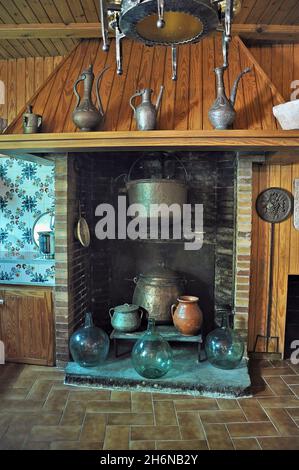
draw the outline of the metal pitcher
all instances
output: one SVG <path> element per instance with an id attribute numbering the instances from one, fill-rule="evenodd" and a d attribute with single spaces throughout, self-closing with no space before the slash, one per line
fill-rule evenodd
<path id="1" fill-rule="evenodd" d="M 42 123 L 42 116 L 33 113 L 33 107 L 32 105 L 28 105 L 26 109 L 26 111 L 23 115 L 23 132 L 26 134 L 32 134 L 37 133 L 41 131 Z"/>
<path id="2" fill-rule="evenodd" d="M 247 73 L 251 71 L 251 69 L 247 68 L 242 71 L 237 78 L 233 86 L 230 98 L 227 98 L 225 90 L 224 81 L 224 73 L 227 68 L 226 66 L 222 66 L 215 69 L 216 78 L 217 86 L 217 97 L 214 103 L 210 109 L 208 115 L 211 123 L 215 129 L 223 130 L 230 128 L 234 121 L 236 116 L 236 112 L 234 108 L 238 87 L 240 79 Z"/>
<path id="3" fill-rule="evenodd" d="M 99 92 L 99 85 L 104 73 L 108 70 L 108 66 L 101 72 L 96 80 L 96 86 L 97 108 L 92 101 L 92 90 L 95 77 L 93 70 L 93 65 L 90 65 L 88 69 L 84 71 L 75 83 L 73 89 L 77 99 L 77 104 L 73 114 L 73 123 L 82 131 L 91 131 L 98 127 L 104 117 L 104 112 Z M 82 101 L 77 89 L 78 85 L 82 80 L 84 83 L 84 91 Z"/>
<path id="4" fill-rule="evenodd" d="M 134 112 L 134 116 L 136 120 L 138 130 L 144 131 L 149 130 L 154 130 L 156 127 L 157 115 L 159 110 L 164 89 L 164 86 L 162 85 L 159 93 L 157 101 L 155 106 L 151 101 L 151 97 L 153 90 L 148 88 L 137 91 L 130 99 L 130 105 Z M 140 105 L 136 108 L 133 104 L 133 100 L 138 97 L 142 97 L 142 101 Z"/>

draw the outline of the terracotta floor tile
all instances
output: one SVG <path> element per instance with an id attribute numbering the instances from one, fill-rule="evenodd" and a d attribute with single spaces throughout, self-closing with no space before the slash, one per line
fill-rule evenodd
<path id="1" fill-rule="evenodd" d="M 116 391 L 111 391 L 111 400 L 120 401 L 131 401 L 131 392 L 121 391 L 120 391 L 114 390 Z"/>
<path id="2" fill-rule="evenodd" d="M 154 417 L 152 413 L 114 413 L 108 415 L 108 424 L 111 425 L 122 425 L 120 424 L 127 425 L 153 425 L 154 423 Z"/>
<path id="3" fill-rule="evenodd" d="M 205 434 L 203 426 L 198 414 L 189 412 L 178 412 L 177 415 L 182 439 L 187 440 L 205 440 Z"/>
<path id="4" fill-rule="evenodd" d="M 1 413 L 0 416 L 0 440 L 3 435 L 4 435 L 8 428 L 12 420 L 12 415 L 7 413 Z"/>
<path id="5" fill-rule="evenodd" d="M 267 415 L 258 401 L 259 400 L 253 399 L 242 399 L 244 400 L 239 400 L 239 403 L 244 412 L 246 417 L 248 421 L 252 422 L 261 421 L 268 421 L 269 419 Z"/>
<path id="6" fill-rule="evenodd" d="M 129 448 L 130 446 L 130 450 L 155 450 L 155 442 L 153 441 L 130 441 Z"/>
<path id="7" fill-rule="evenodd" d="M 87 402 L 86 409 L 87 412 L 98 413 L 110 413 L 117 412 L 115 413 L 126 412 L 131 412 L 131 403 L 129 402 L 115 401 L 110 401 L 100 400 L 98 401 L 93 401 Z"/>
<path id="8" fill-rule="evenodd" d="M 18 450 L 22 449 L 26 436 L 22 435 L 18 435 L 11 438 L 7 438 L 5 435 L 0 441 L 0 450 Z"/>
<path id="9" fill-rule="evenodd" d="M 6 411 L 19 412 L 19 411 L 24 412 L 30 412 L 34 411 L 41 410 L 43 405 L 43 402 L 39 401 L 27 400 L 9 399 L 4 399 L 0 401 L 0 412 Z"/>
<path id="10" fill-rule="evenodd" d="M 201 411 L 199 412 L 201 419 L 203 423 L 229 423 L 234 422 L 236 423 L 246 421 L 246 417 L 241 409 L 236 409 L 238 410 L 231 410 Z"/>
<path id="11" fill-rule="evenodd" d="M 294 421 L 287 412 L 287 411 L 283 409 L 273 408 L 268 408 L 267 413 L 271 420 L 278 430 L 282 436 L 289 436 L 293 435 L 294 436 L 299 435 L 299 429 Z"/>
<path id="12" fill-rule="evenodd" d="M 255 423 L 237 423 L 227 424 L 227 428 L 232 438 L 233 437 L 246 437 L 269 436 L 274 436 L 278 434 L 276 429 L 271 422 L 259 422 Z"/>
<path id="13" fill-rule="evenodd" d="M 201 423 L 197 426 L 190 425 L 188 426 L 181 426 L 180 429 L 181 436 L 182 440 L 205 440 L 206 436 L 205 437 L 205 432 L 202 424 Z"/>
<path id="14" fill-rule="evenodd" d="M 83 420 L 85 416 L 86 407 L 86 403 L 81 401 L 68 401 L 62 415 L 61 421 L 60 425 L 68 425 L 81 426 L 83 422 Z"/>
<path id="15" fill-rule="evenodd" d="M 296 396 L 299 400 L 299 384 L 297 385 L 290 385 L 290 387 L 292 391 Z"/>
<path id="16" fill-rule="evenodd" d="M 237 399 L 222 399 L 220 398 L 216 400 L 218 404 L 220 410 L 227 410 L 240 409 L 240 407 Z"/>
<path id="17" fill-rule="evenodd" d="M 25 442 L 23 446 L 23 450 L 50 450 L 50 443 L 48 442 L 33 442 L 29 441 L 31 442 Z"/>
<path id="18" fill-rule="evenodd" d="M 253 396 L 258 398 L 261 397 L 270 397 L 275 396 L 274 391 L 267 385 L 265 381 L 264 380 L 264 385 L 258 386 L 254 386 L 250 387 L 250 390 Z"/>
<path id="19" fill-rule="evenodd" d="M 299 407 L 299 400 L 295 397 L 291 397 L 286 396 L 282 397 L 264 398 L 259 398 L 258 400 L 262 407 L 266 409 L 267 408 L 294 408 Z"/>
<path id="20" fill-rule="evenodd" d="M 44 410 L 50 411 L 61 412 L 64 410 L 69 395 L 69 391 L 67 390 L 52 390 L 49 394 L 47 399 L 44 404 Z"/>
<path id="21" fill-rule="evenodd" d="M 297 408 L 287 408 L 286 410 L 287 412 L 292 418 L 299 419 L 299 407 Z"/>
<path id="22" fill-rule="evenodd" d="M 204 440 L 182 440 L 180 441 L 157 441 L 156 445 L 156 449 L 159 450 L 208 450 L 208 446 L 206 441 Z"/>
<path id="23" fill-rule="evenodd" d="M 129 426 L 109 426 L 109 424 L 106 428 L 106 433 L 103 448 L 105 450 L 129 450 L 129 438 L 130 430 Z"/>
<path id="24" fill-rule="evenodd" d="M 143 440 L 141 441 L 150 440 L 180 440 L 181 436 L 180 437 L 179 426 L 132 426 L 131 431 L 131 440 Z"/>
<path id="25" fill-rule="evenodd" d="M 279 396 L 289 395 L 293 396 L 293 393 L 289 387 L 285 383 L 282 379 L 281 377 L 268 377 L 267 376 L 266 381 L 275 394 Z"/>
<path id="26" fill-rule="evenodd" d="M 233 444 L 226 427 L 224 424 L 211 424 L 205 423 L 204 427 L 208 442 L 209 448 L 212 450 L 234 450 Z"/>
<path id="27" fill-rule="evenodd" d="M 299 375 L 285 375 L 287 376 L 282 376 L 282 378 L 285 383 L 289 385 L 295 385 L 299 384 Z"/>
<path id="28" fill-rule="evenodd" d="M 12 418 L 11 426 L 18 430 L 23 427 L 27 428 L 36 425 L 45 425 L 43 426 L 50 425 L 48 426 L 55 425 L 59 425 L 61 418 L 61 413 L 57 413 L 47 412 L 42 411 L 40 412 L 33 412 L 29 414 L 27 413 L 21 413 L 15 414 L 13 420 Z"/>
<path id="29" fill-rule="evenodd" d="M 295 374 L 299 375 L 299 363 L 298 365 L 290 364 L 289 365 L 289 366 Z"/>
<path id="30" fill-rule="evenodd" d="M 49 443 L 50 449 L 51 450 L 102 450 L 103 446 L 103 442 L 98 443 L 96 442 L 90 442 L 70 441 L 55 441 L 51 443 Z"/>
<path id="31" fill-rule="evenodd" d="M 33 385 L 29 393 L 28 394 L 28 398 L 35 400 L 39 400 L 44 401 L 46 400 L 49 394 L 52 387 L 55 383 L 55 381 L 51 380 L 37 380 Z"/>
<path id="32" fill-rule="evenodd" d="M 153 412 L 153 407 L 152 398 L 151 394 L 147 393 L 139 392 L 133 392 L 131 393 L 132 405 L 132 412 L 139 412 L 144 413 L 149 412 Z"/>
<path id="33" fill-rule="evenodd" d="M 258 441 L 261 446 L 263 450 L 299 450 L 299 437 L 269 437 L 267 438 L 259 438 Z"/>
<path id="34" fill-rule="evenodd" d="M 177 420 L 174 405 L 172 401 L 156 401 L 154 404 L 155 423 L 157 426 L 162 425 L 170 425 L 177 426 Z"/>
<path id="35" fill-rule="evenodd" d="M 199 399 L 187 400 L 175 400 L 175 406 L 177 411 L 191 411 L 208 410 L 219 409 L 218 406 L 216 399 L 204 398 L 197 398 Z"/>
<path id="36" fill-rule="evenodd" d="M 2 401 L 4 399 L 21 399 L 23 400 L 27 398 L 29 391 L 28 393 L 28 389 L 22 388 L 8 388 L 2 387 L 4 388 L 0 389 L 0 401 Z"/>
<path id="37" fill-rule="evenodd" d="M 187 427 L 191 426 L 198 427 L 202 425 L 198 412 L 177 412 L 178 422 L 180 427 L 184 427 L 183 426 Z"/>
<path id="38" fill-rule="evenodd" d="M 109 400 L 110 398 L 110 391 L 102 390 L 95 390 L 97 389 L 93 390 L 77 391 L 77 390 L 69 392 L 69 401 L 86 401 L 84 402 L 90 401 L 105 400 Z"/>
<path id="39" fill-rule="evenodd" d="M 288 367 L 274 368 L 266 368 L 261 370 L 261 376 L 265 378 L 266 378 L 270 376 L 277 376 L 290 375 L 295 374 L 295 372 L 291 367 L 287 366 Z"/>
<path id="40" fill-rule="evenodd" d="M 261 448 L 258 442 L 255 438 L 235 438 L 237 439 L 233 439 L 233 443 L 236 450 L 261 450 Z"/>
<path id="41" fill-rule="evenodd" d="M 152 393 L 153 400 L 163 400 L 161 401 L 168 400 L 189 399 L 194 399 L 194 397 L 190 395 L 180 394 L 159 393 Z"/>
<path id="42" fill-rule="evenodd" d="M 34 426 L 31 431 L 28 441 L 46 442 L 59 441 L 78 440 L 81 429 L 81 426 Z"/>
<path id="43" fill-rule="evenodd" d="M 106 416 L 98 413 L 86 413 L 81 432 L 79 440 L 89 442 L 95 442 L 99 443 L 104 441 L 105 436 L 106 420 Z"/>

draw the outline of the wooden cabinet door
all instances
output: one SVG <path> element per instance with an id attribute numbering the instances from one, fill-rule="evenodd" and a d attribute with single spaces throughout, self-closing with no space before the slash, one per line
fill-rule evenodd
<path id="1" fill-rule="evenodd" d="M 35 287 L 10 287 L 0 289 L 0 299 L 4 300 L 0 308 L 0 339 L 4 342 L 5 348 L 5 355 L 7 361 L 33 364 L 54 365 L 54 338 L 52 298 L 52 293 L 51 289 Z"/>

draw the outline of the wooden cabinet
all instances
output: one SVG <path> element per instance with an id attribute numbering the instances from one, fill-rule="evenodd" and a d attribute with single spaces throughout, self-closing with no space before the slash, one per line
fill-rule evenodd
<path id="1" fill-rule="evenodd" d="M 6 361 L 31 364 L 48 365 L 54 365 L 54 321 L 52 295 L 52 288 L 17 286 L 12 287 L 2 285 L 0 288 L 0 340 L 4 342 Z"/>

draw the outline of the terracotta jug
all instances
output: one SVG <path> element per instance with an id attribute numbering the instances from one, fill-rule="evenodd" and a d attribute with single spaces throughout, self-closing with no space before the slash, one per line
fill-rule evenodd
<path id="1" fill-rule="evenodd" d="M 203 319 L 203 314 L 198 304 L 198 297 L 192 296 L 182 296 L 177 299 L 179 305 L 172 305 L 171 312 L 173 319 L 174 324 L 177 329 L 182 335 L 189 336 L 194 336 L 198 334 L 202 325 Z"/>

